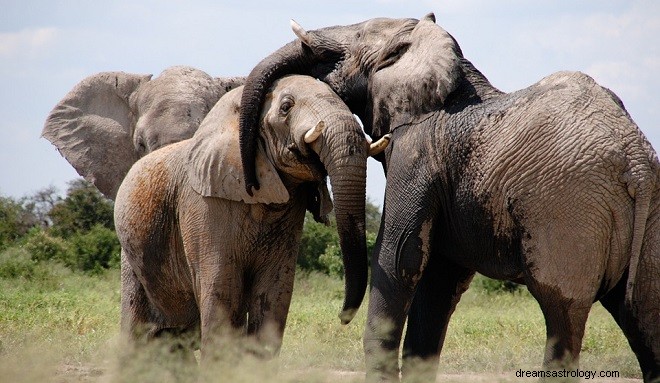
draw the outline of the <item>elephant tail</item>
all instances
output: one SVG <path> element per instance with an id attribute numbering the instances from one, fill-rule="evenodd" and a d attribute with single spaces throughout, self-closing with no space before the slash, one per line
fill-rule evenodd
<path id="1" fill-rule="evenodd" d="M 626 307 L 633 308 L 633 295 L 640 265 L 640 259 L 644 250 L 644 243 L 647 232 L 647 222 L 649 219 L 651 207 L 651 203 L 657 191 L 656 184 L 660 179 L 660 172 L 655 171 L 647 172 L 651 177 L 644 177 L 634 186 L 629 184 L 629 192 L 634 199 L 634 208 L 633 231 L 632 241 L 630 251 L 630 261 L 628 271 L 628 278 L 626 288 L 625 301 Z M 647 247 L 651 245 L 646 243 Z"/>

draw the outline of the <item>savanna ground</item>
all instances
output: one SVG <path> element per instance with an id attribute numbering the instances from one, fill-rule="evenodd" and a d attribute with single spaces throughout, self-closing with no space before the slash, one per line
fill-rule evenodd
<path id="1" fill-rule="evenodd" d="M 154 348 L 148 352 L 130 353 L 119 337 L 119 273 L 115 268 L 96 276 L 73 272 L 56 264 L 43 264 L 31 278 L 0 279 L 0 382 L 154 382 L 197 381 L 193 372 L 197 368 L 175 364 L 170 353 Z M 366 310 L 364 305 L 351 325 L 342 326 L 337 317 L 343 298 L 342 280 L 317 273 L 298 273 L 279 364 L 231 359 L 229 363 L 219 363 L 217 367 L 206 368 L 199 374 L 208 381 L 239 382 L 265 381 L 288 382 L 361 382 L 364 376 L 364 361 L 361 338 Z M 532 382 L 538 379 L 516 377 L 516 370 L 537 370 L 541 364 L 545 329 L 540 309 L 526 290 L 514 293 L 490 293 L 476 285 L 475 281 L 460 303 L 450 325 L 439 370 L 438 381 L 459 382 Z M 621 378 L 593 380 L 604 382 L 641 382 L 639 368 L 624 336 L 606 311 L 597 303 L 591 311 L 583 344 L 581 370 L 618 371 Z"/>

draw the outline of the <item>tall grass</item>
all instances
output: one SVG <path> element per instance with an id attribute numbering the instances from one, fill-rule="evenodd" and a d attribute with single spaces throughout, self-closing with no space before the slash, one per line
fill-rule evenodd
<path id="1" fill-rule="evenodd" d="M 126 381 L 155 382 L 197 381 L 196 367 L 179 369 L 169 353 L 157 348 L 148 352 L 134 352 L 118 338 L 119 306 L 119 275 L 115 269 L 96 277 L 72 272 L 55 264 L 43 263 L 38 266 L 48 268 L 37 272 L 38 277 L 16 277 L 0 279 L 0 380 L 16 382 L 51 381 L 64 382 L 73 381 L 106 382 Z M 351 324 L 342 327 L 337 317 L 343 300 L 343 282 L 324 275 L 298 273 L 283 345 L 278 362 L 265 363 L 249 359 L 240 363 L 220 364 L 214 368 L 206 368 L 198 374 L 210 381 L 230 381 L 235 382 L 268 381 L 297 382 L 342 382 L 363 381 L 364 361 L 361 338 L 366 314 L 365 305 Z M 491 294 L 475 286 L 464 295 L 452 319 L 443 351 L 439 371 L 443 376 L 458 376 L 457 380 L 479 380 L 483 375 L 501 377 L 503 381 L 522 381 L 513 375 L 517 369 L 538 369 L 542 360 L 545 337 L 544 321 L 537 303 L 525 290 L 512 294 Z M 581 358 L 581 368 L 593 370 L 619 370 L 622 377 L 640 378 L 639 367 L 623 335 L 607 312 L 597 304 L 592 310 L 587 326 Z"/>

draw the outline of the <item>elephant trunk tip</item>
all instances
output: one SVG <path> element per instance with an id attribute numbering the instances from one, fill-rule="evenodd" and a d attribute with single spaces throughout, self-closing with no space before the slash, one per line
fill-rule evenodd
<path id="1" fill-rule="evenodd" d="M 246 182 L 245 189 L 246 187 L 246 191 L 250 197 L 253 197 L 253 190 L 258 190 L 261 188 L 260 187 L 259 183 L 255 180 L 256 181 L 250 181 Z"/>
<path id="2" fill-rule="evenodd" d="M 347 309 L 343 309 L 339 316 L 342 325 L 346 325 L 350 323 L 355 316 L 357 312 L 357 308 L 345 308 Z"/>

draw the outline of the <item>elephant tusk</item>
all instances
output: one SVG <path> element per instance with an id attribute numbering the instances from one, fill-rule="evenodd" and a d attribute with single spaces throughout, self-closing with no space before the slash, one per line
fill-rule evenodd
<path id="1" fill-rule="evenodd" d="M 386 134 L 386 135 L 382 137 L 377 141 L 373 143 L 370 144 L 369 151 L 369 156 L 374 156 L 384 151 L 387 147 L 388 146 L 391 139 L 391 134 Z"/>
<path id="2" fill-rule="evenodd" d="M 306 41 L 308 37 L 307 33 L 302 26 L 300 26 L 297 22 L 292 19 L 291 18 L 290 23 L 291 27 L 293 31 L 301 40 Z"/>
<path id="3" fill-rule="evenodd" d="M 319 121 L 315 127 L 306 132 L 304 139 L 305 143 L 309 144 L 313 142 L 320 136 L 322 132 L 325 127 L 325 124 L 323 120 Z"/>

